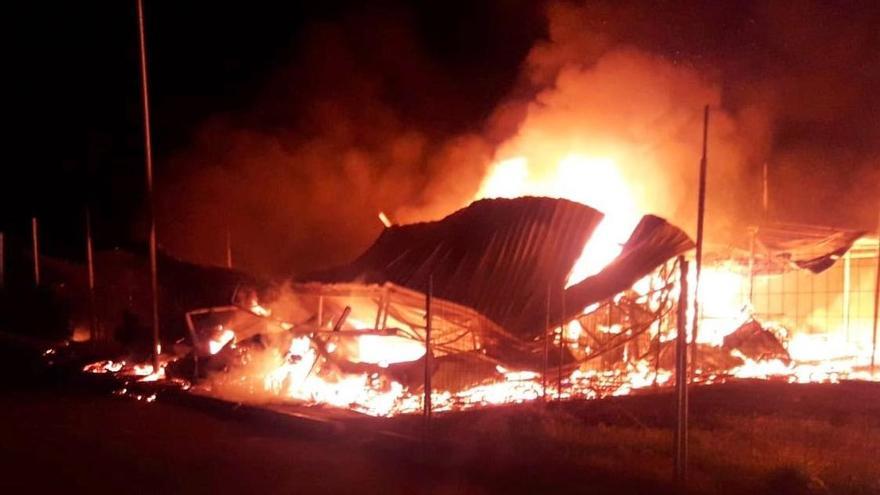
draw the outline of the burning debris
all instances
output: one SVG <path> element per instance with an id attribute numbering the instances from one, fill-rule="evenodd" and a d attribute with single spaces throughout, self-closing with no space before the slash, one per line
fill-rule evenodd
<path id="1" fill-rule="evenodd" d="M 693 247 L 685 233 L 656 216 L 644 216 L 608 262 L 573 277 L 574 270 L 598 249 L 602 252 L 614 243 L 596 240 L 596 235 L 607 235 L 602 214 L 584 205 L 560 199 L 527 197 L 480 201 L 437 222 L 387 227 L 373 245 L 351 264 L 308 275 L 271 291 L 237 290 L 231 305 L 190 311 L 186 315 L 191 347 L 154 374 L 152 367 L 107 361 L 86 366 L 88 373 L 112 373 L 145 381 L 168 377 L 193 383 L 192 392 L 250 403 L 282 402 L 339 407 L 378 417 L 422 411 L 428 389 L 434 412 L 546 398 L 597 398 L 667 384 L 673 376 L 673 341 L 680 287 L 675 257 Z M 736 318 L 705 325 L 697 344 L 695 381 L 710 383 L 734 377 L 779 377 L 792 381 L 835 381 L 846 376 L 860 376 L 854 359 L 832 363 L 803 363 L 796 342 L 781 326 L 756 320 L 727 293 L 740 286 L 742 276 L 729 268 L 706 267 L 701 295 L 709 312 L 722 308 Z M 426 305 L 426 286 L 432 285 L 430 323 Z"/>

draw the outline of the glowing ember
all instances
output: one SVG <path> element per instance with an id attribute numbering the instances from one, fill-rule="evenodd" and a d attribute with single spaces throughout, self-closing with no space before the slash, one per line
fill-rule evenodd
<path id="1" fill-rule="evenodd" d="M 105 360 L 86 365 L 82 370 L 88 373 L 102 374 L 109 373 L 124 377 L 134 378 L 142 382 L 151 382 L 161 380 L 165 378 L 165 370 L 166 362 L 161 363 L 159 370 L 154 372 L 153 364 L 140 363 L 130 364 L 125 361 L 119 361 Z"/>
<path id="2" fill-rule="evenodd" d="M 378 217 L 382 224 L 387 228 L 391 227 L 393 224 L 384 212 L 379 212 Z"/>

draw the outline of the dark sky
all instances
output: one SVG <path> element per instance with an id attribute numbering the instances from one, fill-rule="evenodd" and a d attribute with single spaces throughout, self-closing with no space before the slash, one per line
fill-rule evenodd
<path id="1" fill-rule="evenodd" d="M 157 183 L 167 176 L 174 154 L 186 149 L 200 125 L 215 115 L 236 114 L 258 126 L 274 126 L 278 117 L 265 114 L 245 115 L 275 78 L 295 64 L 308 30 L 360 16 L 376 19 L 405 17 L 419 38 L 419 49 L 457 80 L 455 86 L 466 103 L 437 116 L 431 109 L 411 107 L 412 119 L 429 119 L 440 134 L 478 124 L 513 83 L 520 61 L 543 28 L 539 8 L 524 1 L 484 2 L 370 2 L 370 8 L 358 6 L 363 2 L 238 2 L 145 0 Z M 11 101 L 15 139 L 10 142 L 17 158 L 5 164 L 0 199 L 0 228 L 14 234 L 25 232 L 32 213 L 44 219 L 49 248 L 67 253 L 67 239 L 78 239 L 83 208 L 91 203 L 97 218 L 96 234 L 106 246 L 142 237 L 142 229 L 130 225 L 142 215 L 144 178 L 135 0 L 86 1 L 82 2 L 23 2 L 10 8 L 14 26 L 8 55 L 13 61 Z M 492 39 L 488 25 L 505 31 L 504 39 Z M 401 93 L 402 107 L 406 107 L 407 94 Z"/>
<path id="2" fill-rule="evenodd" d="M 317 223 L 270 220 L 261 229 L 279 234 L 260 236 L 233 223 L 232 230 L 256 248 L 241 254 L 249 268 L 265 271 L 292 270 L 346 259 L 364 247 L 381 227 L 359 228 L 384 204 L 393 209 L 424 201 L 421 192 L 432 188 L 446 169 L 423 157 L 401 172 L 408 187 L 399 195 L 369 189 L 394 179 L 394 162 L 411 142 L 423 155 L 455 153 L 463 136 L 480 135 L 473 154 L 487 153 L 516 126 L 496 125 L 499 105 L 542 89 L 522 71 L 532 48 L 550 37 L 543 1 L 240 2 L 145 0 L 158 192 L 172 198 L 161 202 L 160 242 L 180 255 L 211 263 L 215 256 L 179 234 L 201 219 L 185 204 L 188 190 L 201 199 L 205 177 L 224 176 L 225 185 L 246 172 L 249 191 L 225 201 L 236 222 L 260 224 L 265 210 L 289 208 L 293 218 L 315 215 L 312 206 L 326 200 L 302 191 L 273 190 L 262 203 L 251 200 L 254 184 L 271 189 L 279 174 L 292 174 L 293 182 L 315 179 L 296 168 L 322 166 L 335 151 L 367 150 L 370 177 L 365 190 L 352 191 L 351 209 L 366 213 Z M 880 191 L 880 123 L 880 9 L 877 2 L 746 2 L 590 2 L 580 28 L 592 35 L 582 58 L 587 64 L 597 53 L 625 43 L 711 75 L 721 83 L 725 108 L 761 107 L 771 122 L 766 157 L 774 166 L 775 207 L 783 219 L 871 229 L 872 202 Z M 31 214 L 43 218 L 47 250 L 58 255 L 80 256 L 82 210 L 89 203 L 95 211 L 97 239 L 103 247 L 143 239 L 143 163 L 134 0 L 27 3 L 7 8 L 13 26 L 7 46 L 11 138 L 0 189 L 0 228 L 15 235 L 25 233 Z M 267 166 L 252 156 L 269 148 L 276 142 L 288 158 L 283 167 Z M 802 197 L 784 192 L 806 189 L 811 192 L 808 206 Z M 384 148 L 390 137 L 404 136 L 399 147 Z M 290 253 L 267 261 L 269 250 Z M 289 234 L 292 225 L 313 232 Z M 216 195 L 228 195 L 227 186 L 217 186 Z M 383 193 L 381 202 L 362 198 Z M 308 159 L 316 154 L 322 157 L 317 166 Z"/>

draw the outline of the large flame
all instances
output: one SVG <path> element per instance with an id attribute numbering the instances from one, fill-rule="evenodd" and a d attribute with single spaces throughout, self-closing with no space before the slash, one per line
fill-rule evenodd
<path id="1" fill-rule="evenodd" d="M 375 303 L 346 302 L 346 317 L 334 325 L 327 320 L 305 330 L 276 318 L 272 308 L 250 301 L 249 312 L 272 321 L 283 336 L 291 332 L 286 344 L 250 355 L 230 379 L 210 385 L 208 392 L 223 395 L 225 386 L 244 388 L 246 396 L 282 398 L 310 404 L 325 404 L 379 416 L 419 412 L 424 406 L 424 393 L 417 388 L 409 389 L 385 373 L 390 365 L 415 362 L 425 356 L 425 344 L 419 335 L 387 335 L 378 333 Z M 569 287 L 600 271 L 620 253 L 622 246 L 644 213 L 635 189 L 625 180 L 614 157 L 573 153 L 537 164 L 522 156 L 499 161 L 490 170 L 475 198 L 513 198 L 527 195 L 569 199 L 596 208 L 605 215 L 583 250 L 566 281 Z M 545 397 L 566 399 L 628 394 L 637 389 L 669 384 L 672 373 L 659 365 L 659 347 L 672 339 L 674 331 L 663 334 L 659 322 L 653 322 L 648 334 L 658 350 L 657 360 L 632 358 L 628 345 L 622 345 L 622 360 L 604 370 L 582 364 L 571 371 L 553 370 L 547 377 L 534 370 L 508 370 L 498 365 L 493 379 L 459 390 L 434 390 L 431 396 L 434 411 L 460 410 L 480 406 L 528 401 Z M 763 322 L 764 327 L 773 329 L 792 359 L 785 362 L 779 359 L 753 360 L 735 349 L 730 354 L 742 364 L 723 371 L 697 368 L 697 379 L 708 384 L 730 378 L 777 378 L 793 382 L 835 382 L 843 378 L 874 379 L 865 369 L 871 353 L 866 344 L 845 339 L 841 330 L 829 328 L 820 333 L 790 335 L 781 323 Z M 745 295 L 752 282 L 742 269 L 731 262 L 704 267 L 699 288 L 700 311 L 698 343 L 716 348 L 723 346 L 726 337 L 754 315 Z M 581 340 L 588 333 L 577 318 L 563 325 L 554 335 L 553 347 L 564 346 L 575 356 L 588 358 L 591 351 Z M 164 378 L 164 367 L 155 373 L 151 366 L 106 361 L 87 366 L 86 372 L 116 373 L 146 381 Z M 659 311 L 661 304 L 658 290 L 667 280 L 657 271 L 634 284 L 630 296 L 650 311 Z M 207 345 L 211 355 L 240 343 L 235 328 L 219 327 Z M 608 321 L 595 327 L 602 336 L 620 334 L 622 325 Z M 403 328 L 407 325 L 386 314 L 389 328 Z M 694 301 L 695 271 L 691 270 L 689 301 Z M 598 311 L 599 303 L 583 309 L 584 315 Z M 380 212 L 380 220 L 389 228 L 392 222 Z M 357 372 L 358 366 L 373 366 L 372 371 Z M 678 286 L 670 289 L 671 298 L 678 298 Z M 693 317 L 694 305 L 689 306 L 688 321 Z M 352 367 L 340 367 L 337 363 L 351 363 Z"/>
<path id="2" fill-rule="evenodd" d="M 531 164 L 526 157 L 516 157 L 500 161 L 491 168 L 477 195 L 477 199 L 488 198 L 512 198 L 524 196 L 541 196 L 571 200 L 596 208 L 605 215 L 600 224 L 584 248 L 567 279 L 567 287 L 577 283 L 601 270 L 620 253 L 622 245 L 627 239 L 641 217 L 631 190 L 621 174 L 613 158 L 596 157 L 579 154 L 570 154 L 553 163 Z"/>

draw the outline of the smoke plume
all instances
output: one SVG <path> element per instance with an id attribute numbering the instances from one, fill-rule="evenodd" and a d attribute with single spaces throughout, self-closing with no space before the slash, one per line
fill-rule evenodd
<path id="1" fill-rule="evenodd" d="M 274 76 L 248 114 L 217 116 L 199 129 L 190 148 L 172 159 L 178 173 L 164 186 L 160 236 L 170 251 L 197 261 L 218 263 L 223 259 L 225 230 L 230 228 L 237 265 L 253 270 L 285 274 L 349 260 L 363 249 L 380 233 L 379 210 L 401 223 L 437 218 L 468 204 L 475 197 L 487 172 L 500 160 L 523 156 L 541 174 L 571 153 L 614 159 L 641 211 L 659 214 L 693 232 L 704 104 L 711 107 L 707 222 L 712 241 L 733 242 L 747 224 L 769 219 L 872 229 L 876 223 L 880 188 L 880 128 L 876 124 L 880 95 L 880 9 L 876 4 L 855 2 L 847 11 L 822 2 L 799 2 L 797 8 L 762 2 L 651 4 L 601 1 L 587 3 L 551 2 L 545 8 L 544 31 L 523 54 L 518 76 L 478 96 L 463 89 L 480 84 L 480 70 L 452 71 L 428 54 L 409 18 L 359 15 L 339 22 L 316 25 L 298 43 L 302 48 L 288 67 Z M 769 167 L 769 212 L 761 211 L 762 167 Z M 508 28 L 486 25 L 486 36 L 504 40 Z M 475 66 L 492 63 L 477 56 Z"/>

